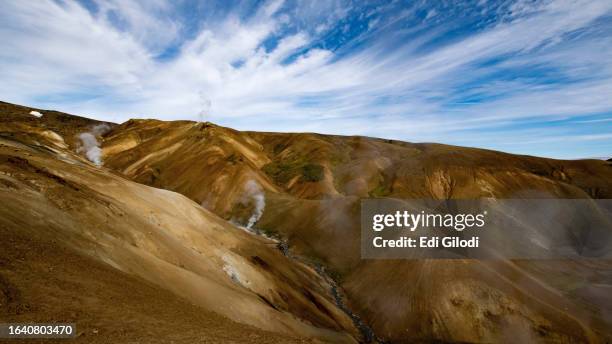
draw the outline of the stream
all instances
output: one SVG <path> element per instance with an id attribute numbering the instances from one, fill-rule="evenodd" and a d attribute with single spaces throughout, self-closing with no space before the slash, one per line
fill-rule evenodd
<path id="1" fill-rule="evenodd" d="M 276 248 L 285 256 L 300 263 L 304 264 L 313 268 L 317 273 L 330 287 L 330 292 L 337 307 L 350 317 L 354 325 L 359 331 L 361 335 L 361 343 L 374 343 L 383 344 L 388 343 L 376 335 L 371 327 L 366 324 L 357 314 L 352 311 L 345 301 L 345 296 L 342 289 L 326 270 L 325 266 L 319 263 L 315 263 L 303 257 L 294 255 L 290 252 L 289 246 L 287 241 L 278 237 L 271 237 L 255 227 L 248 228 L 242 225 L 233 223 L 250 234 L 260 236 L 276 243 Z"/>
<path id="2" fill-rule="evenodd" d="M 280 239 L 273 239 L 277 241 L 277 248 L 287 257 L 312 267 L 318 274 L 330 287 L 330 292 L 337 307 L 350 317 L 354 324 L 361 334 L 362 338 L 362 343 L 378 343 L 382 344 L 386 342 L 376 335 L 371 327 L 366 324 L 357 314 L 352 311 L 345 301 L 345 296 L 342 289 L 326 270 L 324 265 L 317 263 L 313 263 L 302 257 L 293 255 L 290 252 L 288 243 L 284 240 Z"/>

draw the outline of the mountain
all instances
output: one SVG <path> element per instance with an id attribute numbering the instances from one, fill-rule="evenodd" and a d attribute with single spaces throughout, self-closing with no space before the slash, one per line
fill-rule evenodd
<path id="1" fill-rule="evenodd" d="M 609 342 L 612 334 L 612 262 L 604 260 L 505 261 L 469 260 L 364 260 L 360 258 L 359 200 L 380 197 L 449 199 L 506 198 L 612 198 L 612 165 L 600 160 L 565 161 L 430 143 L 412 143 L 355 136 L 335 136 L 306 133 L 242 132 L 208 123 L 184 121 L 131 120 L 119 125 L 4 103 L 0 107 L 1 125 L 0 195 L 3 206 L 1 224 L 4 235 L 24 241 L 23 249 L 13 249 L 15 257 L 28 251 L 28 245 L 54 245 L 92 266 L 122 277 L 103 279 L 112 291 L 142 289 L 139 298 L 164 292 L 157 300 L 174 304 L 167 314 L 173 314 L 185 302 L 209 317 L 220 315 L 244 325 L 235 324 L 224 318 L 222 326 L 243 326 L 261 339 L 277 338 L 264 330 L 295 338 L 316 338 L 323 341 L 458 342 Z M 15 266 L 3 264 L 0 273 L 8 291 L 35 288 L 10 281 L 25 278 Z M 39 268 L 46 254 L 42 253 L 22 263 L 32 271 Z M 80 273 L 63 277 L 95 283 L 99 277 Z M 88 303 L 90 312 L 102 312 L 112 306 Z M 122 278 L 143 287 L 123 289 Z M 58 263 L 68 272 L 70 259 Z M 40 118 L 28 114 L 34 110 L 44 114 Z M 85 289 L 96 299 L 95 289 Z M 144 312 L 135 305 L 132 312 Z"/>
<path id="2" fill-rule="evenodd" d="M 114 306 L 118 311 L 124 297 L 109 300 L 110 306 L 95 291 L 107 285 L 117 293 L 123 291 L 141 298 L 166 290 L 157 309 L 168 303 L 170 314 L 178 312 L 185 303 L 192 313 L 195 305 L 224 316 L 238 322 L 291 336 L 312 337 L 333 341 L 353 342 L 358 333 L 349 317 L 337 307 L 330 293 L 331 285 L 311 267 L 285 256 L 277 249 L 275 242 L 255 236 L 227 222 L 180 194 L 150 187 L 127 180 L 111 170 L 98 167 L 75 153 L 79 141 L 69 136 L 80 130 L 73 128 L 54 131 L 74 122 L 87 126 L 97 126 L 97 122 L 84 123 L 81 119 L 67 120 L 64 115 L 49 116 L 47 111 L 40 110 L 44 115 L 39 119 L 28 114 L 31 109 L 12 107 L 11 115 L 2 117 L 0 137 L 0 195 L 3 205 L 0 209 L 0 223 L 4 237 L 2 250 L 8 254 L 2 266 L 3 291 L 9 306 L 6 320 L 16 321 L 26 315 L 33 319 L 39 312 L 54 317 L 52 308 L 48 304 L 34 273 L 44 263 L 59 274 L 47 273 L 48 278 L 53 279 L 49 290 L 61 289 L 63 295 L 82 298 L 83 312 L 106 314 Z M 106 331 L 119 331 L 121 325 L 111 326 L 113 318 L 99 317 Z M 39 245 L 47 248 L 53 256 L 30 255 L 29 248 L 36 249 Z M 24 241 L 23 252 L 12 249 L 11 242 L 18 239 Z M 101 265 L 107 266 L 103 275 L 89 275 L 89 266 L 94 272 L 101 269 Z M 130 312 L 143 312 L 142 306 L 133 310 L 124 308 L 126 321 Z M 65 319 L 80 323 L 80 316 L 68 314 Z M 231 332 L 233 324 L 228 320 L 221 324 Z M 31 293 L 34 300 L 12 296 Z M 59 260 L 60 267 L 47 263 L 47 259 Z M 20 276 L 24 268 L 31 272 L 31 276 Z M 32 315 L 27 305 L 33 301 L 35 306 Z M 203 320 L 197 319 L 189 323 L 192 328 Z M 64 283 L 76 295 L 71 295 L 63 288 Z M 88 293 L 90 299 L 79 296 L 80 292 Z M 29 258 L 22 263 L 19 255 L 24 255 Z M 58 312 L 64 312 L 64 306 L 59 306 Z M 144 312 L 140 317 L 152 317 Z M 86 288 L 93 283 L 95 290 Z M 72 266 L 72 259 L 80 263 Z M 143 288 L 142 293 L 133 288 Z"/>

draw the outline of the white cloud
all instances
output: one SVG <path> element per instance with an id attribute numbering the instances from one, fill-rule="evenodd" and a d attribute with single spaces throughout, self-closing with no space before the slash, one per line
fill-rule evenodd
<path id="1" fill-rule="evenodd" d="M 134 1 L 136 0 L 94 0 L 99 9 L 99 20 L 104 22 L 108 25 L 112 25 L 112 20 L 119 21 L 125 26 L 124 34 L 130 35 L 131 37 L 149 50 L 156 51 L 162 49 L 168 44 L 177 39 L 181 28 L 180 22 L 173 21 L 170 16 L 173 9 L 169 2 L 162 0 Z"/>
<path id="2" fill-rule="evenodd" d="M 414 14 L 416 9 L 410 8 L 385 20 L 374 19 L 362 39 L 382 36 L 365 47 L 343 54 L 323 48 L 312 49 L 311 45 L 347 16 L 351 9 L 343 3 L 331 1 L 316 7 L 307 1 L 298 3 L 292 11 L 280 13 L 286 4 L 281 1 L 269 1 L 250 17 L 231 12 L 204 24 L 192 38 L 177 45 L 176 56 L 165 61 L 154 58 L 166 47 L 184 39 L 184 27 L 174 16 L 172 3 L 160 0 L 143 3 L 132 1 L 97 1 L 99 11 L 94 15 L 74 2 L 33 1 L 6 1 L 0 10 L 0 33 L 4 46 L 0 54 L 0 76 L 5 80 L 0 89 L 6 100 L 34 106 L 41 105 L 120 122 L 131 117 L 156 117 L 164 119 L 206 119 L 244 129 L 312 131 L 394 137 L 409 140 L 429 139 L 439 141 L 453 136 L 461 143 L 461 130 L 493 127 L 497 123 L 536 116 L 575 116 L 612 110 L 612 73 L 611 32 L 572 40 L 567 34 L 585 31 L 595 20 L 611 13 L 612 4 L 608 1 L 580 1 L 516 2 L 505 15 L 499 15 L 499 23 L 445 45 L 423 51 L 421 45 L 440 33 L 434 28 L 425 34 L 398 42 L 381 34 L 392 25 L 398 25 Z M 513 80 L 485 80 L 468 92 L 490 96 L 491 100 L 454 107 L 448 105 L 465 83 L 504 68 L 529 68 L 537 65 L 555 68 L 574 82 L 544 85 L 517 78 Z M 501 55 L 513 57 L 494 66 L 476 67 L 478 62 Z M 444 13 L 430 8 L 426 15 L 432 21 Z M 264 48 L 263 44 L 273 36 L 279 38 L 277 46 Z M 405 31 L 423 29 L 422 23 Z M 292 59 L 294 53 L 306 51 Z"/>

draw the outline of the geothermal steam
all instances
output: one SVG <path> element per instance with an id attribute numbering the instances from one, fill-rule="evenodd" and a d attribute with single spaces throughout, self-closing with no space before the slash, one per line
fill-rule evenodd
<path id="1" fill-rule="evenodd" d="M 248 180 L 244 187 L 245 189 L 245 197 L 248 201 L 252 201 L 254 205 L 254 210 L 252 214 L 248 220 L 246 227 L 250 229 L 261 217 L 263 213 L 265 206 L 265 196 L 263 191 L 260 185 L 256 181 L 252 180 Z"/>
<path id="2" fill-rule="evenodd" d="M 89 160 L 98 166 L 102 166 L 102 158 L 101 160 L 102 151 L 99 146 L 99 142 L 98 142 L 96 137 L 102 135 L 110 130 L 110 127 L 106 124 L 99 124 L 94 126 L 90 132 L 81 133 L 78 137 L 81 141 L 82 145 L 78 150 L 79 153 L 85 153 L 88 160 Z"/>

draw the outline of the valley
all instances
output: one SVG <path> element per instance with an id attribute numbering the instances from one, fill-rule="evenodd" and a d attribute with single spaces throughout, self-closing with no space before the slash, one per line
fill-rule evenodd
<path id="1" fill-rule="evenodd" d="M 274 342 L 307 341 L 340 342 L 513 342 L 518 331 L 524 335 L 520 342 L 603 343 L 611 341 L 612 315 L 612 262 L 604 260 L 549 261 L 509 260 L 365 260 L 360 257 L 359 207 L 361 199 L 386 197 L 419 199 L 540 198 L 612 199 L 612 164 L 602 160 L 558 160 L 431 143 L 412 143 L 366 137 L 292 133 L 243 132 L 203 122 L 134 119 L 118 124 L 0 102 L 0 226 L 3 239 L 1 269 L 3 320 L 36 319 L 84 321 L 80 340 L 89 343 L 94 330 L 117 339 L 139 333 L 152 341 L 161 335 L 152 328 L 175 323 L 174 313 L 196 314 L 171 336 L 178 342 L 192 342 L 201 327 L 203 335 L 226 330 L 222 340 Z M 150 328 L 123 334 L 107 320 L 124 311 L 135 320 L 121 319 L 132 328 L 141 322 Z M 153 300 L 149 307 L 140 306 L 145 299 Z M 72 303 L 60 304 L 67 297 Z M 236 327 L 235 339 L 229 334 Z"/>

